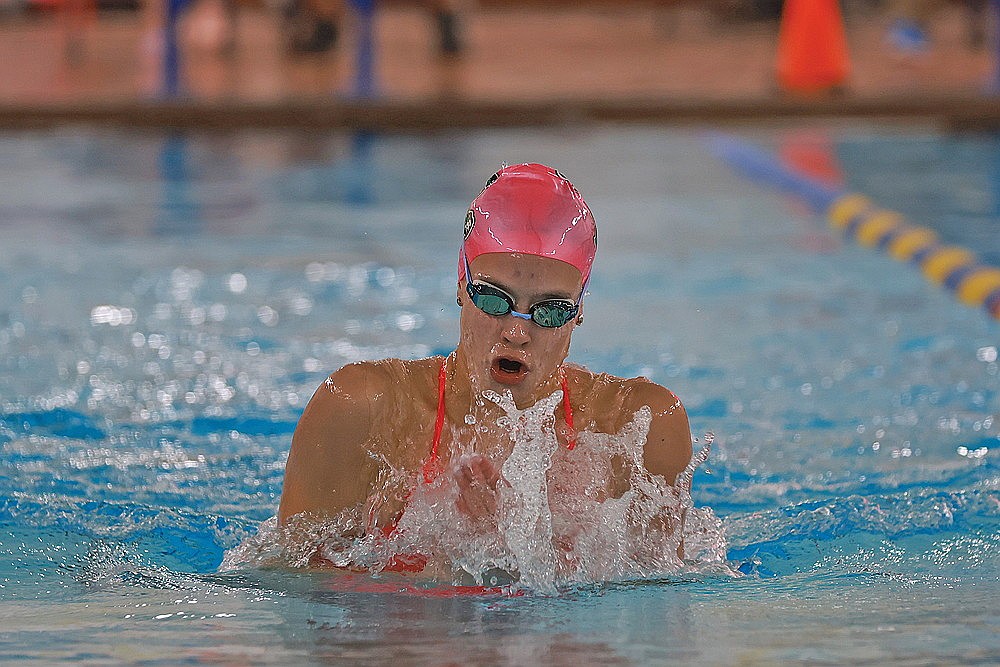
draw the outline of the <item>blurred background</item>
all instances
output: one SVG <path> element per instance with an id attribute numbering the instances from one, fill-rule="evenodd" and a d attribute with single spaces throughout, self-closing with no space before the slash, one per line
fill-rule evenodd
<path id="1" fill-rule="evenodd" d="M 971 100 L 990 99 L 997 88 L 996 2 L 987 0 L 804 0 L 795 5 L 815 14 L 786 29 L 781 22 L 793 3 L 776 0 L 0 0 L 0 116 L 39 105 L 74 103 L 97 105 L 168 100 L 229 105 L 323 104 L 364 99 L 435 103 L 440 124 L 459 119 L 441 117 L 452 101 L 457 115 L 470 104 L 511 103 L 564 105 L 571 118 L 573 103 L 610 101 L 639 109 L 645 104 L 731 103 L 751 105 L 793 97 L 807 100 L 898 100 L 903 106 L 944 99 L 958 108 Z M 833 43 L 836 54 L 820 53 L 834 74 L 801 86 L 779 77 L 783 49 L 792 53 L 791 68 L 798 67 L 795 51 L 812 43 Z"/>

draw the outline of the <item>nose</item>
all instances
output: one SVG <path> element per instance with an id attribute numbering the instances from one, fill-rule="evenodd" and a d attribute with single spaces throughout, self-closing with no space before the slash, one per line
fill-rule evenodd
<path id="1" fill-rule="evenodd" d="M 528 331 L 529 322 L 519 317 L 508 317 L 502 332 L 502 338 L 504 342 L 514 346 L 521 346 L 530 341 L 530 335 Z"/>

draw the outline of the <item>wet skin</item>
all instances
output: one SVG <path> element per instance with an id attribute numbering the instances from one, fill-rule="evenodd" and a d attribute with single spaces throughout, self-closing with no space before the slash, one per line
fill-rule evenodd
<path id="1" fill-rule="evenodd" d="M 576 430 L 616 434 L 644 405 L 650 408 L 653 418 L 644 451 L 645 468 L 672 483 L 691 459 L 691 440 L 687 416 L 672 392 L 643 378 L 625 379 L 591 372 L 582 367 L 564 364 L 577 320 L 558 328 L 546 328 L 509 314 L 497 317 L 483 312 L 471 302 L 462 279 L 458 286 L 458 300 L 462 307 L 459 344 L 448 360 L 445 396 L 446 422 L 439 455 L 458 486 L 457 509 L 470 517 L 487 519 L 496 513 L 496 486 L 504 482 L 490 459 L 475 454 L 450 463 L 450 453 L 460 442 L 474 437 L 465 417 L 482 391 L 509 392 L 520 410 L 559 390 L 561 373 L 565 374 L 570 390 Z M 316 392 L 302 416 L 293 436 L 279 511 L 280 523 L 304 511 L 325 518 L 365 502 L 378 486 L 378 463 L 373 453 L 395 469 L 417 472 L 430 450 L 437 407 L 438 376 L 441 358 L 410 361 L 392 360 L 353 363 L 337 371 Z M 538 301 L 555 298 L 577 300 L 583 281 L 578 269 L 558 260 L 523 254 L 493 253 L 478 256 L 470 265 L 473 279 L 487 282 L 514 296 L 518 312 L 526 312 Z M 488 406 L 479 419 L 479 438 L 483 423 L 503 414 L 497 406 L 491 415 Z M 487 426 L 487 437 L 506 438 L 505 431 Z M 556 411 L 557 423 L 564 423 L 561 405 Z"/>

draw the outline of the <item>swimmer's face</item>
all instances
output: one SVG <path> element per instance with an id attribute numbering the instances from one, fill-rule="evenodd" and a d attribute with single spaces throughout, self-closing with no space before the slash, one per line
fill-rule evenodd
<path id="1" fill-rule="evenodd" d="M 576 318 L 559 328 L 548 328 L 510 314 L 495 316 L 485 313 L 472 303 L 462 279 L 457 292 L 462 305 L 461 324 L 461 348 L 465 355 L 474 389 L 482 390 L 491 389 L 500 393 L 510 390 L 518 406 L 523 409 L 558 388 L 559 382 L 557 373 L 568 353 L 572 332 L 577 324 Z M 515 299 L 515 310 L 527 314 L 533 305 L 546 300 L 561 299 L 574 302 L 579 298 L 582 287 L 582 276 L 576 268 L 559 260 L 518 253 L 489 253 L 478 256 L 469 266 L 473 280 L 485 282 L 504 291 Z"/>

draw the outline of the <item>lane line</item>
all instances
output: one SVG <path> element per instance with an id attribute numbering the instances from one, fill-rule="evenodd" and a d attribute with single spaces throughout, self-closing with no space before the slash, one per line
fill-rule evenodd
<path id="1" fill-rule="evenodd" d="M 953 292 L 960 302 L 969 306 L 982 308 L 994 319 L 1000 320 L 1000 268 L 983 262 L 975 253 L 963 247 L 943 243 L 932 229 L 912 224 L 900 213 L 882 208 L 863 195 L 832 186 L 797 170 L 781 161 L 776 155 L 730 135 L 712 133 L 707 140 L 711 151 L 738 173 L 801 199 L 817 214 L 825 218 L 830 227 L 863 246 L 880 250 L 894 259 L 914 264 L 931 283 L 941 286 Z"/>

